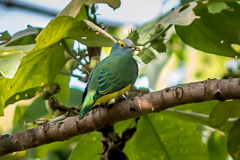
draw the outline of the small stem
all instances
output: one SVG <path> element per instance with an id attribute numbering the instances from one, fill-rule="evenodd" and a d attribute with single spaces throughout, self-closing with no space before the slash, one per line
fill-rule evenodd
<path id="1" fill-rule="evenodd" d="M 66 51 L 69 55 L 70 56 L 75 60 L 81 65 L 82 65 L 85 70 L 86 70 L 89 75 L 90 73 L 89 69 L 86 65 L 85 67 L 85 64 L 82 63 L 80 59 L 78 59 L 74 53 L 70 50 L 65 40 L 63 39 L 60 41 Z"/>
<path id="2" fill-rule="evenodd" d="M 209 119 L 209 115 L 204 114 L 200 113 L 190 112 L 179 110 L 171 109 L 167 109 L 164 111 L 169 112 L 177 113 L 190 116 L 195 117 L 207 119 Z"/>
<path id="3" fill-rule="evenodd" d="M 77 75 L 72 74 L 67 72 L 59 72 L 59 74 L 69 76 L 75 77 L 81 79 L 79 78 L 84 78 L 84 77 Z"/>
<path id="4" fill-rule="evenodd" d="M 144 46 L 149 43 L 155 39 L 159 36 L 165 33 L 172 25 L 171 23 L 170 25 L 168 25 L 165 29 L 154 36 L 148 41 L 143 44 L 143 46 Z"/>

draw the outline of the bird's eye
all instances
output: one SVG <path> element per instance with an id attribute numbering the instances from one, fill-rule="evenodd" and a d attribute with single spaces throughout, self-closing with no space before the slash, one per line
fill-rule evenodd
<path id="1" fill-rule="evenodd" d="M 122 48 L 126 46 L 124 44 L 120 44 L 119 47 Z"/>

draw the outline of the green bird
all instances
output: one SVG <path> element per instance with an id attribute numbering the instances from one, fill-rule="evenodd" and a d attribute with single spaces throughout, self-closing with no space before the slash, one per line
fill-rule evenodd
<path id="1" fill-rule="evenodd" d="M 123 39 L 114 44 L 111 50 L 110 55 L 98 63 L 98 64 L 92 71 L 86 88 L 83 94 L 83 102 L 79 117 L 80 120 L 88 112 L 94 107 L 99 104 L 104 104 L 108 102 L 112 99 L 127 92 L 134 84 L 137 78 L 138 74 L 138 66 L 136 62 L 133 57 L 133 51 L 139 50 L 139 48 L 135 47 L 132 41 L 128 39 Z"/>

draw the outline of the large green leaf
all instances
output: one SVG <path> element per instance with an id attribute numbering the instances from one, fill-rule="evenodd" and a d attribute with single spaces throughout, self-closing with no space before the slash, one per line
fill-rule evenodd
<path id="1" fill-rule="evenodd" d="M 55 83 L 59 84 L 60 88 L 59 94 L 58 92 L 55 96 L 60 103 L 60 104 L 65 105 L 68 103 L 70 95 L 70 90 L 69 86 L 70 76 L 65 75 L 61 74 L 57 74 L 57 75 L 53 81 L 53 83 Z M 61 72 L 69 72 L 69 70 L 67 70 L 65 66 L 64 66 Z"/>
<path id="2" fill-rule="evenodd" d="M 101 138 L 101 134 L 98 132 L 91 132 L 93 133 L 86 134 L 81 137 L 68 160 L 92 160 L 97 159 L 102 156 L 101 155 L 102 150 L 101 149 L 102 147 L 100 139 Z"/>
<path id="3" fill-rule="evenodd" d="M 219 55 L 224 56 L 232 57 L 239 56 L 239 53 L 232 48 L 232 44 L 240 44 L 239 36 L 240 36 L 239 28 L 240 26 L 240 17 L 239 19 L 240 11 L 240 4 L 236 2 L 198 2 L 198 5 L 193 9 L 196 15 L 202 17 L 194 20 L 191 24 L 187 26 L 183 26 L 177 25 L 175 27 L 177 33 L 184 42 L 193 47 L 202 51 Z"/>
<path id="4" fill-rule="evenodd" d="M 235 118 L 240 117 L 240 100 L 232 100 L 234 101 L 219 102 L 215 107 L 213 111 L 211 112 L 209 121 L 212 126 L 215 127 L 220 127 L 224 124 L 226 123 L 229 118 Z"/>
<path id="5" fill-rule="evenodd" d="M 33 45 L 26 45 L 22 46 L 18 46 L 8 47 L 0 48 L 0 72 L 4 77 L 9 78 L 13 78 L 18 69 L 19 66 L 22 59 L 26 54 L 26 52 L 28 52 L 35 46 Z"/>
<path id="6" fill-rule="evenodd" d="M 28 128 L 28 126 L 24 125 L 26 121 L 27 122 L 31 122 L 38 119 L 47 114 L 48 114 L 48 112 L 45 105 L 44 100 L 43 100 L 39 98 L 35 100 L 34 101 L 31 105 L 27 106 L 17 106 L 15 110 L 15 113 L 13 123 L 13 127 L 11 131 L 13 133 L 22 131 Z"/>
<path id="7" fill-rule="evenodd" d="M 220 130 L 225 132 L 229 132 L 233 124 L 233 122 L 227 122 L 220 126 L 216 126 L 212 125 L 209 119 L 209 115 L 213 112 L 214 108 L 218 105 L 219 101 L 215 100 L 211 101 L 209 101 L 198 103 L 186 104 L 174 107 L 175 110 L 166 110 L 175 117 L 177 117 L 183 120 L 195 123 L 197 123 L 209 126 L 210 127 L 214 127 Z"/>
<path id="8" fill-rule="evenodd" d="M 219 101 L 215 100 L 211 100 L 213 101 L 207 101 L 198 103 L 194 103 L 181 105 L 174 107 L 174 109 L 186 111 L 191 112 L 200 113 L 209 115 L 215 106 Z"/>
<path id="9" fill-rule="evenodd" d="M 13 79 L 1 78 L 0 81 L 0 114 L 3 114 L 3 108 L 7 105 L 23 99 L 28 99 L 33 97 L 37 95 L 42 90 L 45 85 L 50 84 L 62 68 L 65 63 L 64 49 L 58 44 L 56 44 L 49 47 L 44 50 L 40 50 L 33 52 L 31 52 L 25 56 L 22 60 L 18 70 L 15 75 Z"/>
<path id="10" fill-rule="evenodd" d="M 203 160 L 201 159 L 208 160 L 208 155 L 206 146 L 202 143 L 201 137 L 199 133 L 196 129 L 196 124 L 190 122 L 184 121 L 180 119 L 170 115 L 167 113 L 161 112 L 163 113 L 153 114 L 141 117 L 138 123 L 137 127 L 137 131 L 134 135 L 132 139 L 128 141 L 124 150 L 127 155 L 128 155 L 129 159 L 142 160 L 148 159 L 175 160 L 179 159 L 190 160 Z"/>
<path id="11" fill-rule="evenodd" d="M 47 26 L 37 37 L 36 47 L 35 47 L 33 51 L 34 51 L 48 47 L 60 41 L 61 39 L 68 38 L 74 39 L 88 46 L 106 46 L 110 47 L 111 46 L 115 43 L 115 39 L 110 35 L 99 27 L 93 23 L 87 20 L 85 20 L 79 21 L 72 17 L 66 16 L 60 16 L 55 18 L 47 25 Z"/>
<path id="12" fill-rule="evenodd" d="M 33 157 L 43 158 L 43 157 L 47 160 L 49 160 L 49 156 L 48 158 L 47 154 L 50 151 L 54 153 L 58 156 L 59 159 L 63 159 L 66 160 L 69 156 L 71 154 L 72 146 L 76 144 L 82 136 L 83 135 L 78 135 L 80 136 L 76 136 L 68 140 L 61 142 L 56 142 L 41 146 L 37 147 L 36 150 L 36 156 Z"/>
<path id="13" fill-rule="evenodd" d="M 121 133 L 127 130 L 128 129 L 132 128 L 134 125 L 135 123 L 136 125 L 135 120 L 136 119 L 129 119 L 127 120 L 118 122 L 114 125 L 114 129 L 115 133 L 119 134 L 120 136 L 121 134 Z"/>
<path id="14" fill-rule="evenodd" d="M 240 119 L 237 121 L 236 121 L 234 125 L 230 131 L 228 135 L 228 151 L 234 160 L 239 160 L 240 158 L 240 135 L 239 137 L 240 133 Z"/>
<path id="15" fill-rule="evenodd" d="M 68 107 L 78 107 L 82 102 L 82 97 L 83 91 L 76 89 L 70 89 L 70 95 L 69 100 L 67 104 Z"/>
<path id="16" fill-rule="evenodd" d="M 86 4 L 86 5 L 98 3 L 106 3 L 111 7 L 114 9 L 118 8 L 120 5 L 120 0 L 72 0 L 59 14 L 59 16 L 69 16 L 76 17 L 79 13 L 83 5 Z"/>

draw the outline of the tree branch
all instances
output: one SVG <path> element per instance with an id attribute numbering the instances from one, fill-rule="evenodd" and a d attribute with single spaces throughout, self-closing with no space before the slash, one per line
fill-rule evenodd
<path id="1" fill-rule="evenodd" d="M 108 109 L 105 107 L 100 107 L 92 110 L 84 117 L 80 120 L 78 120 L 78 116 L 68 118 L 62 121 L 53 123 L 47 123 L 39 127 L 10 135 L 6 134 L 0 136 L 0 154 L 1 156 L 12 152 L 25 150 L 26 149 L 57 141 L 63 141 L 80 134 L 84 134 L 90 132 L 112 125 L 119 121 L 138 117 L 154 112 L 159 112 L 172 107 L 188 103 L 194 103 L 212 100 L 215 100 L 240 99 L 240 78 L 233 79 L 209 80 L 197 82 L 180 85 L 155 92 L 132 98 L 121 102 L 114 105 L 113 109 Z"/>

